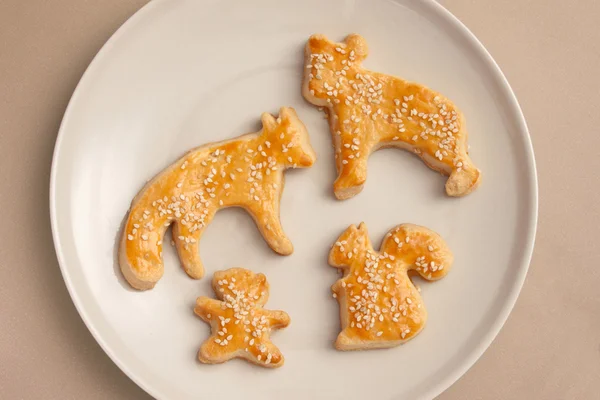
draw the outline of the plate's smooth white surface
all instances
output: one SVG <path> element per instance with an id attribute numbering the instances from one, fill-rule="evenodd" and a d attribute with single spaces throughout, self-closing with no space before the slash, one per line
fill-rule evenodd
<path id="1" fill-rule="evenodd" d="M 56 146 L 51 185 L 51 215 L 57 254 L 70 295 L 91 332 L 119 367 L 153 396 L 164 399 L 287 398 L 355 398 L 410 399 L 434 397 L 460 377 L 491 343 L 513 306 L 525 276 L 532 250 L 537 214 L 537 189 L 533 154 L 525 123 L 511 90 L 494 62 L 471 34 L 443 8 L 432 1 L 302 1 L 264 0 L 231 2 L 182 0 L 151 2 L 119 30 L 97 56 L 77 88 L 64 119 Z M 131 199 L 146 181 L 191 147 L 257 130 L 261 111 L 276 112 L 281 105 L 294 106 L 308 128 L 319 159 L 312 169 L 289 172 L 281 205 L 283 226 L 296 247 L 293 255 L 284 258 L 273 253 L 263 241 L 250 218 L 240 210 L 225 210 L 216 217 L 201 241 L 201 252 L 208 276 L 200 281 L 190 280 L 180 268 L 173 248 L 165 248 L 165 275 L 151 292 L 135 292 L 126 285 L 116 263 L 116 238 Z M 375 153 L 369 163 L 369 178 L 363 193 L 343 203 L 333 198 L 334 163 L 329 130 L 322 114 L 304 102 L 300 94 L 303 45 L 310 34 L 320 32 L 338 41 L 353 31 L 365 36 L 371 49 L 365 67 L 423 83 L 451 98 L 466 115 L 473 161 L 483 171 L 483 184 L 466 198 L 454 199 L 444 196 L 444 179 L 407 152 L 386 150 Z M 447 277 L 436 283 L 419 282 L 429 314 L 428 325 L 420 335 L 403 347 L 382 351 L 339 353 L 331 345 L 339 329 L 337 304 L 331 297 L 329 287 L 339 276 L 326 262 L 329 247 L 347 225 L 365 220 L 377 247 L 386 231 L 402 221 L 428 226 L 445 237 L 455 255 L 455 266 Z M 196 351 L 209 330 L 192 312 L 196 296 L 213 294 L 208 284 L 213 271 L 239 265 L 266 274 L 272 286 L 268 308 L 288 310 L 293 324 L 272 336 L 287 358 L 284 368 L 267 371 L 238 360 L 219 366 L 203 366 L 196 361 Z"/>

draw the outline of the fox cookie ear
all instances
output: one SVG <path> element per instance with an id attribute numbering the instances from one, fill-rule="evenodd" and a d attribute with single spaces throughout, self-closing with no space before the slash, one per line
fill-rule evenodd
<path id="1" fill-rule="evenodd" d="M 351 34 L 346 37 L 345 42 L 347 46 L 347 53 L 354 51 L 354 56 L 356 59 L 356 61 L 362 61 L 367 57 L 368 53 L 368 46 L 366 40 L 361 35 L 357 34 Z"/>

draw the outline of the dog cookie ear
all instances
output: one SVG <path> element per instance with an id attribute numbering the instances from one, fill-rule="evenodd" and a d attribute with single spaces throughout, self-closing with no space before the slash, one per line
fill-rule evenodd
<path id="1" fill-rule="evenodd" d="M 356 62 L 360 62 L 364 60 L 368 55 L 368 46 L 366 40 L 361 35 L 357 34 L 351 34 L 346 37 L 345 42 L 347 45 L 347 53 L 354 51 L 353 57 L 354 57 Z"/>
<path id="2" fill-rule="evenodd" d="M 261 115 L 261 122 L 263 126 L 263 130 L 266 132 L 271 132 L 277 129 L 278 125 L 274 117 L 269 113 L 266 112 Z"/>
<path id="3" fill-rule="evenodd" d="M 319 53 L 328 47 L 329 41 L 324 35 L 320 34 L 314 34 L 309 37 L 307 44 L 308 49 L 306 50 L 309 50 L 313 53 Z"/>

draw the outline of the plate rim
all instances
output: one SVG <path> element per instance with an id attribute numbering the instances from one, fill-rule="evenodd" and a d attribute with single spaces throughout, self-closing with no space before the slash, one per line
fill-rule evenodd
<path id="1" fill-rule="evenodd" d="M 493 342 L 506 322 L 515 305 L 529 270 L 535 242 L 537 228 L 539 201 L 539 192 L 536 163 L 531 137 L 524 115 L 515 94 L 504 74 L 489 52 L 477 38 L 461 21 L 442 5 L 435 0 L 419 0 L 420 6 L 430 9 L 448 23 L 480 58 L 484 62 L 498 84 L 504 98 L 508 99 L 507 106 L 516 118 L 523 142 L 524 148 L 524 158 L 528 167 L 527 182 L 531 183 L 528 208 L 531 212 L 529 220 L 524 225 L 526 244 L 519 267 L 509 288 L 505 300 L 487 331 L 453 371 L 433 385 L 423 394 L 424 398 L 435 398 L 459 380 L 478 360 Z M 110 37 L 96 54 L 82 75 L 68 103 L 59 128 L 53 152 L 49 188 L 49 207 L 52 236 L 56 254 L 62 276 L 72 301 L 80 317 L 95 340 L 112 361 L 130 379 L 153 398 L 164 398 L 165 394 L 137 375 L 118 356 L 98 332 L 92 318 L 84 307 L 68 272 L 58 229 L 56 200 L 57 162 L 71 111 L 87 81 L 87 77 L 94 71 L 101 58 L 122 36 L 149 12 L 170 0 L 153 0 L 144 5 L 127 19 Z M 398 4 L 403 0 L 390 0 Z"/>

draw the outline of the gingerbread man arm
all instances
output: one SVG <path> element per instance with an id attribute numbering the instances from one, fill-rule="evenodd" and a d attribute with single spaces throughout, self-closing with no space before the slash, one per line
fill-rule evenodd
<path id="1" fill-rule="evenodd" d="M 291 320 L 289 316 L 286 312 L 278 310 L 264 310 L 263 312 L 267 319 L 270 326 L 275 329 L 280 329 L 289 326 Z"/>
<path id="2" fill-rule="evenodd" d="M 213 318 L 217 318 L 224 315 L 223 310 L 224 305 L 221 301 L 213 299 L 206 297 L 199 297 L 196 302 L 196 305 L 194 309 L 195 314 L 197 315 L 205 321 L 210 323 Z"/>
<path id="3" fill-rule="evenodd" d="M 427 228 L 411 224 L 401 224 L 386 235 L 381 247 L 381 251 L 387 253 L 405 263 L 408 270 L 415 270 L 425 279 L 433 281 L 443 278 L 449 271 L 453 262 L 453 255 L 444 240 L 436 233 Z"/>

